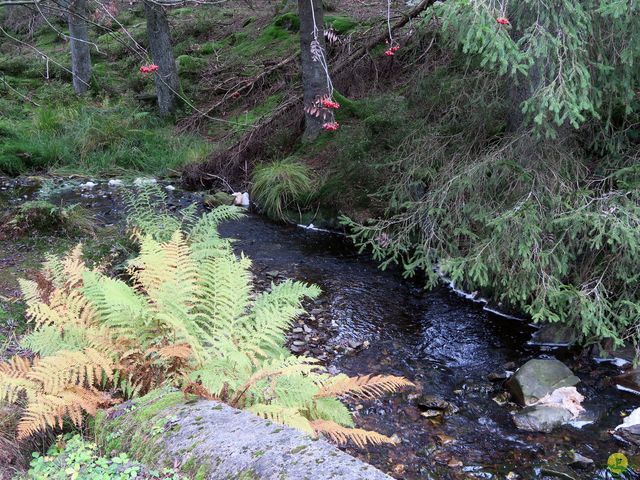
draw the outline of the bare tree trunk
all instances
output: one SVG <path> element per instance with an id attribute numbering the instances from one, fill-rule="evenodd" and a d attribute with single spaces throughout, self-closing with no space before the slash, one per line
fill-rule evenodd
<path id="1" fill-rule="evenodd" d="M 70 36 L 71 68 L 73 75 L 73 83 L 74 91 L 80 95 L 85 93 L 88 89 L 91 76 L 91 66 L 90 45 L 88 39 L 88 28 L 86 20 L 87 16 L 87 0 L 71 0 L 68 5 L 68 25 Z"/>
<path id="2" fill-rule="evenodd" d="M 325 51 L 323 9 L 322 0 L 298 0 L 300 23 L 301 58 L 303 89 L 303 97 L 305 108 L 305 130 L 303 138 L 307 140 L 312 140 L 318 136 L 324 123 L 329 120 L 322 117 L 310 114 L 307 109 L 315 104 L 317 100 L 329 93 L 329 87 L 327 81 L 327 76 L 322 63 L 312 53 L 312 48 L 319 48 Z M 313 45 L 316 40 L 317 44 Z"/>
<path id="3" fill-rule="evenodd" d="M 153 61 L 158 67 L 155 78 L 158 105 L 161 115 L 165 116 L 174 112 L 177 105 L 177 93 L 179 89 L 179 80 L 174 56 L 171 43 L 169 24 L 164 8 L 159 4 L 146 0 L 144 3 L 147 22 L 147 33 L 150 51 Z"/>

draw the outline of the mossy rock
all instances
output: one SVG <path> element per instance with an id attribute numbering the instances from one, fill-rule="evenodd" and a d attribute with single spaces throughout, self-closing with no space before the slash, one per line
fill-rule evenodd
<path id="1" fill-rule="evenodd" d="M 234 196 L 224 192 L 217 192 L 210 195 L 205 195 L 203 202 L 207 207 L 211 208 L 215 208 L 219 206 L 228 205 L 233 205 L 235 198 Z"/>
<path id="2" fill-rule="evenodd" d="M 329 15 L 325 15 L 324 21 L 327 26 L 332 28 L 339 34 L 345 34 L 350 32 L 355 29 L 358 24 L 356 21 L 348 17 L 343 16 Z"/>
<path id="3" fill-rule="evenodd" d="M 274 25 L 280 28 L 287 30 L 291 32 L 299 32 L 300 28 L 300 19 L 298 15 L 292 12 L 288 12 L 276 18 Z"/>
<path id="4" fill-rule="evenodd" d="M 110 454 L 121 451 L 152 467 L 161 468 L 178 457 L 182 459 L 181 473 L 200 480 L 211 479 L 241 479 L 248 480 L 290 478 L 301 478 L 359 480 L 391 480 L 386 474 L 365 463 L 350 456 L 323 440 L 315 440 L 297 430 L 277 424 L 217 402 L 194 398 L 185 398 L 182 392 L 163 389 L 133 401 L 127 402 L 97 416 L 93 428 L 98 443 Z"/>

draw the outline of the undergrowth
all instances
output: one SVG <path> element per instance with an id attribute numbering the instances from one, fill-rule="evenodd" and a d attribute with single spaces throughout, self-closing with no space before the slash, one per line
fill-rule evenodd
<path id="1" fill-rule="evenodd" d="M 130 459 L 126 453 L 121 453 L 116 456 L 103 456 L 95 444 L 85 440 L 78 434 L 59 436 L 54 444 L 50 447 L 45 456 L 34 452 L 28 473 L 24 476 L 18 476 L 15 480 L 41 480 L 45 479 L 56 480 L 78 479 L 87 480 L 149 480 L 153 479 L 170 480 L 178 480 L 182 478 L 174 469 L 150 470 L 141 464 Z"/>
<path id="2" fill-rule="evenodd" d="M 256 202 L 264 213 L 272 218 L 280 220 L 291 220 L 292 212 L 298 211 L 305 206 L 308 202 L 314 186 L 311 170 L 305 164 L 301 163 L 294 158 L 289 158 L 260 166 L 254 170 L 252 178 L 252 192 Z"/>
<path id="3" fill-rule="evenodd" d="M 170 125 L 161 123 L 155 116 L 143 110 L 136 110 L 122 104 L 112 106 L 108 102 L 98 106 L 83 106 L 79 105 L 34 108 L 29 117 L 20 122 L 0 120 L 0 173 L 15 175 L 29 171 L 81 172 L 85 174 L 103 174 L 139 171 L 165 176 L 185 164 L 204 160 L 211 148 L 201 139 L 184 135 L 178 136 L 173 133 Z"/>

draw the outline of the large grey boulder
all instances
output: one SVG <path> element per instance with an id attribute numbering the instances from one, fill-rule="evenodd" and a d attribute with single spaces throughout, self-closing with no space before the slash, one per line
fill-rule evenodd
<path id="1" fill-rule="evenodd" d="M 524 406 L 529 406 L 534 404 L 546 395 L 561 387 L 568 387 L 577 385 L 580 381 L 565 364 L 555 359 L 534 359 L 529 361 L 519 368 L 513 376 L 508 380 L 507 385 L 512 394 L 519 403 Z"/>
<path id="2" fill-rule="evenodd" d="M 514 414 L 513 418 L 514 422 L 519 429 L 524 431 L 549 433 L 555 428 L 567 422 L 572 419 L 571 412 L 563 408 L 552 406 L 538 405 L 526 407 Z"/>
<path id="3" fill-rule="evenodd" d="M 151 394 L 135 401 L 125 403 L 97 416 L 94 428 L 98 442 L 106 449 L 107 453 L 125 451 L 138 460 L 151 467 L 156 468 L 179 466 L 183 473 L 199 480 L 229 479 L 318 480 L 330 479 L 353 480 L 391 480 L 389 476 L 369 465 L 341 451 L 326 441 L 313 439 L 297 430 L 267 421 L 248 412 L 235 409 L 218 402 L 201 399 L 186 400 L 181 392 L 165 392 Z"/>

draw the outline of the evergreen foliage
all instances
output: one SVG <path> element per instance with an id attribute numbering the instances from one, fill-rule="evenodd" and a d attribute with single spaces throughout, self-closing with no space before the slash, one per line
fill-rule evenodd
<path id="1" fill-rule="evenodd" d="M 636 94 L 640 81 L 640 39 L 637 33 L 640 29 L 640 6 L 639 2 L 614 0 L 596 1 L 567 0 L 550 2 L 535 0 L 515 0 L 504 2 L 484 0 L 454 0 L 435 4 L 433 12 L 441 18 L 443 31 L 468 54 L 479 57 L 483 66 L 494 68 L 499 74 L 507 74 L 525 90 L 525 94 L 514 107 L 521 109 L 531 123 L 548 136 L 555 136 L 557 127 L 568 124 L 576 128 L 592 120 L 602 120 L 600 126 L 607 131 L 624 123 L 630 126 L 637 117 L 640 102 Z M 497 20 L 506 17 L 510 24 L 502 25 Z"/>

